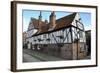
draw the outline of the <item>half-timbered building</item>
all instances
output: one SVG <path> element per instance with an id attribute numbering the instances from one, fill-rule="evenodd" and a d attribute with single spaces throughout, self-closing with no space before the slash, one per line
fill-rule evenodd
<path id="1" fill-rule="evenodd" d="M 70 60 L 83 59 L 86 57 L 86 39 L 85 35 L 84 26 L 81 19 L 79 15 L 79 13 L 73 13 L 69 15 L 65 16 L 61 18 L 57 19 L 56 18 L 55 12 L 53 10 L 53 13 L 52 11 L 49 19 L 49 23 L 47 20 L 43 21 L 42 20 L 42 15 L 41 11 L 38 19 L 32 18 L 31 19 L 28 29 L 27 39 L 26 39 L 29 45 L 30 44 L 31 44 L 31 48 L 29 49 L 31 49 L 45 53 L 55 56 L 60 57 L 64 59 Z"/>

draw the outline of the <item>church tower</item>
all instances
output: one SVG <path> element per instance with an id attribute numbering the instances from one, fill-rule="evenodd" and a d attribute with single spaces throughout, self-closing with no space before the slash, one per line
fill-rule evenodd
<path id="1" fill-rule="evenodd" d="M 56 25 L 56 16 L 54 11 L 53 11 L 50 16 L 50 29 L 54 28 Z"/>
<path id="2" fill-rule="evenodd" d="M 42 19 L 42 12 L 40 10 L 40 13 L 38 21 L 38 26 L 40 30 L 41 26 L 42 21 L 41 23 Z"/>

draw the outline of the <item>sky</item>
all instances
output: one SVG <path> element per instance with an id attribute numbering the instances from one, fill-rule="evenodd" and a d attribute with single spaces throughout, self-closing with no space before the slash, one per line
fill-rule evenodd
<path id="1" fill-rule="evenodd" d="M 40 11 L 28 10 L 23 10 L 23 31 L 27 31 L 30 20 L 32 17 L 38 19 L 39 14 L 40 16 Z M 83 24 L 84 24 L 85 30 L 90 30 L 91 28 L 91 13 L 87 13 L 81 12 L 79 13 Z M 73 13 L 71 12 L 65 12 L 57 11 L 55 12 L 56 18 L 57 19 L 58 19 L 62 17 L 66 16 Z M 42 19 L 43 21 L 48 20 L 49 23 L 49 17 L 51 13 L 51 11 L 42 11 Z"/>

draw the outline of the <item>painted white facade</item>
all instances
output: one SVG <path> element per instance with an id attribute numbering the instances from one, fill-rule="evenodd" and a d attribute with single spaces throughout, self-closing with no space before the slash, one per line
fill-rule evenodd
<path id="1" fill-rule="evenodd" d="M 31 37 L 31 36 L 37 32 L 37 29 L 30 29 L 32 30 L 27 31 L 27 38 Z"/>
<path id="2" fill-rule="evenodd" d="M 37 30 L 33 29 L 29 31 L 28 32 L 28 37 L 30 37 L 26 40 L 33 44 L 50 44 L 63 43 L 71 43 L 72 42 L 71 39 L 71 35 L 70 28 L 72 31 L 72 36 L 73 42 L 74 40 L 79 38 L 80 42 L 85 42 L 85 32 L 83 31 L 81 31 L 73 27 L 69 28 L 67 28 L 63 30 L 61 30 L 54 32 L 48 34 L 48 33 L 36 36 L 32 37 L 31 36 L 35 33 L 33 32 Z M 82 30 L 84 30 L 84 28 L 83 24 L 80 23 L 82 23 L 80 19 L 79 14 L 77 13 L 72 23 L 71 24 L 76 27 L 77 27 Z M 61 39 L 58 37 L 60 36 L 64 37 Z M 47 39 L 50 39 L 50 41 L 47 41 Z M 80 21 L 78 22 L 76 24 L 76 21 Z"/>
<path id="3" fill-rule="evenodd" d="M 31 36 L 37 32 L 37 29 L 35 29 L 33 23 L 32 22 L 33 18 L 31 18 L 28 28 L 27 33 L 27 38 L 31 37 Z"/>

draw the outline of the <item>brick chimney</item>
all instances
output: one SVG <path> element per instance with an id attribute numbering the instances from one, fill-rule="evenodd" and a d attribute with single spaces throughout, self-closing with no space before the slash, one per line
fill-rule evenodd
<path id="1" fill-rule="evenodd" d="M 54 28 L 56 25 L 56 16 L 54 11 L 53 11 L 50 16 L 50 20 L 49 18 L 50 22 L 50 29 Z"/>

